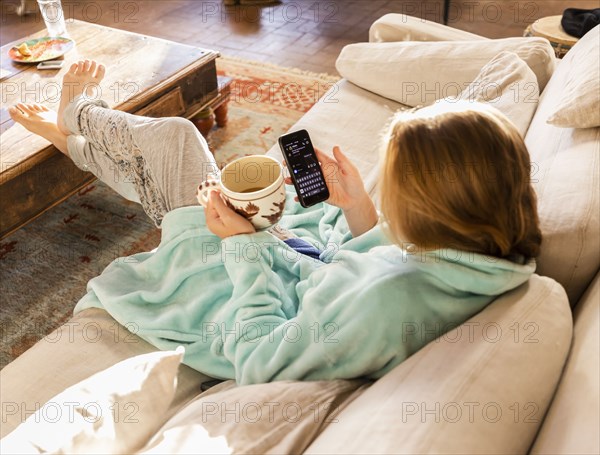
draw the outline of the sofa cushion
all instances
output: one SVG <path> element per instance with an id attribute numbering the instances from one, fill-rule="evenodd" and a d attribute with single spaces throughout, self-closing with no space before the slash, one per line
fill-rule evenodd
<path id="1" fill-rule="evenodd" d="M 122 361 L 61 392 L 34 413 L 14 431 L 0 441 L 1 453 L 129 453 L 142 447 L 162 423 L 162 416 L 169 406 L 175 394 L 177 371 L 185 351 L 181 348 L 176 351 L 154 352 L 133 357 Z"/>
<path id="2" fill-rule="evenodd" d="M 89 309 L 79 313 L 66 323 L 40 341 L 0 371 L 0 399 L 3 412 L 0 434 L 3 437 L 23 422 L 30 413 L 67 388 L 123 360 L 138 355 L 158 350 L 135 335 L 135 323 L 131 323 L 128 330 L 116 322 L 106 311 L 99 309 Z M 206 376 L 182 364 L 179 369 L 177 392 L 169 408 L 162 415 L 164 422 L 192 397 L 196 395 L 201 383 L 211 379 Z"/>
<path id="3" fill-rule="evenodd" d="M 568 62 L 563 61 L 541 95 L 538 107 L 524 141 L 530 153 L 532 164 L 532 182 L 538 197 L 538 208 L 543 236 L 541 254 L 537 260 L 538 264 L 537 273 L 554 278 L 565 287 L 572 306 L 576 304 L 580 296 L 588 286 L 600 267 L 600 178 L 598 170 L 600 166 L 600 128 L 560 128 L 547 123 L 548 116 L 557 108 L 571 71 L 585 71 L 586 65 L 570 67 Z M 568 52 L 569 62 L 578 62 L 580 53 L 587 55 L 586 44 L 582 39 Z"/>
<path id="4" fill-rule="evenodd" d="M 553 394 L 570 347 L 572 328 L 571 313 L 565 293 L 561 286 L 549 278 L 533 275 L 529 282 L 500 297 L 487 308 L 467 322 L 427 345 L 365 391 L 338 415 L 336 423 L 328 426 L 304 453 L 442 453 L 479 454 L 526 453 L 535 436 Z M 414 336 L 426 336 L 427 328 L 420 328 Z"/>
<path id="5" fill-rule="evenodd" d="M 352 44 L 344 47 L 336 63 L 336 67 L 342 76 L 359 86 L 382 96 L 410 106 L 428 105 L 438 99 L 459 94 L 476 78 L 482 67 L 503 50 L 515 53 L 535 72 L 540 91 L 544 89 L 555 67 L 554 51 L 548 41 L 542 38 L 508 38 L 506 39 L 476 41 L 362 43 Z"/>
<path id="6" fill-rule="evenodd" d="M 556 94 L 555 104 L 548 117 L 548 123 L 559 127 L 576 128 L 600 127 L 600 26 L 596 26 L 583 37 L 577 44 L 577 50 L 567 53 L 556 72 L 556 77 L 562 79 L 562 90 Z"/>
<path id="7" fill-rule="evenodd" d="M 534 133 L 528 132 L 526 144 L 532 155 L 532 183 L 538 197 L 538 210 L 543 237 L 541 251 L 537 261 L 537 273 L 557 279 L 565 288 L 571 303 L 574 307 L 600 266 L 600 186 L 598 169 L 600 165 L 600 129 L 572 130 L 552 127 L 548 130 L 542 129 Z M 536 148 L 547 146 L 543 154 L 554 151 L 554 156 L 537 158 Z"/>
<path id="8" fill-rule="evenodd" d="M 494 107 L 504 114 L 517 128 L 523 137 L 525 135 L 538 104 L 539 92 L 537 81 L 534 72 L 516 54 L 509 52 L 502 52 L 485 65 L 474 81 L 462 92 L 458 98 L 460 100 L 484 102 Z"/>
<path id="9" fill-rule="evenodd" d="M 600 390 L 600 359 L 599 355 L 600 337 L 600 272 L 577 306 L 574 315 L 573 344 L 558 388 L 550 409 L 531 452 L 533 454 L 600 454 Z"/>
<path id="10" fill-rule="evenodd" d="M 162 427 L 140 453 L 199 453 L 197 448 L 202 447 L 202 453 L 243 453 L 264 454 L 301 453 L 325 424 L 335 421 L 340 410 L 366 387 L 369 382 L 362 380 L 335 380 L 331 381 L 278 381 L 273 383 L 236 386 L 234 381 L 227 381 L 208 390 L 183 409 Z"/>

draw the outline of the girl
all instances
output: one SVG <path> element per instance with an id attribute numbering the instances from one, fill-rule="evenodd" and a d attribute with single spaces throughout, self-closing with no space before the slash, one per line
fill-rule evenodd
<path id="1" fill-rule="evenodd" d="M 327 202 L 304 210 L 289 195 L 286 213 L 279 224 L 297 238 L 327 248 L 312 256 L 300 253 L 278 237 L 281 230 L 256 232 L 250 223 L 225 205 L 215 190 L 205 211 L 195 200 L 195 188 L 216 166 L 204 140 L 190 122 L 179 118 L 149 119 L 107 109 L 104 103 L 87 99 L 85 85 L 100 83 L 105 68 L 89 60 L 73 65 L 64 78 L 72 93 L 64 92 L 55 123 L 43 106 L 20 104 L 9 111 L 14 120 L 50 140 L 82 168 L 90 170 L 124 196 L 138 201 L 163 232 L 158 250 L 117 259 L 88 284 L 88 293 L 78 302 L 75 312 L 92 307 L 104 308 L 116 319 L 162 350 L 186 345 L 185 363 L 207 375 L 223 379 L 235 378 L 241 384 L 290 379 L 379 378 L 433 339 L 476 314 L 498 296 L 526 282 L 535 269 L 533 258 L 538 254 L 541 241 L 534 193 L 529 181 L 529 157 L 518 131 L 497 111 L 475 103 L 438 105 L 396 115 L 388 132 L 381 178 L 381 207 L 385 222 L 381 222 L 356 168 L 337 146 L 331 156 L 318 152 L 321 163 L 336 171 L 327 182 L 331 197 Z M 108 179 L 104 170 L 115 164 L 133 177 L 133 184 Z"/>

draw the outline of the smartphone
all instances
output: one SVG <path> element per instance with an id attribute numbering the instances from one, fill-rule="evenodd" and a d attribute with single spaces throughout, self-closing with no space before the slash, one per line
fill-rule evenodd
<path id="1" fill-rule="evenodd" d="M 41 70 L 50 69 L 61 69 L 64 63 L 64 60 L 49 60 L 51 61 L 46 61 L 40 62 L 37 66 L 37 68 Z"/>
<path id="2" fill-rule="evenodd" d="M 296 190 L 300 204 L 304 207 L 309 207 L 323 201 L 329 199 L 329 193 L 322 170 L 317 158 L 315 151 L 308 133 L 306 130 L 300 130 L 279 137 L 279 145 L 282 151 L 288 167 L 292 181 Z"/>

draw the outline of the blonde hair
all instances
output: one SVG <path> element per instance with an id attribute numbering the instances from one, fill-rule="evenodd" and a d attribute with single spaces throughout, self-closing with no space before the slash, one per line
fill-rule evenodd
<path id="1" fill-rule="evenodd" d="M 397 243 L 410 242 L 423 249 L 453 248 L 504 258 L 520 255 L 529 258 L 538 256 L 542 237 L 538 221 L 536 197 L 530 182 L 530 159 L 525 145 L 517 129 L 497 110 L 478 103 L 457 102 L 398 114 L 392 123 L 388 134 L 383 171 L 381 205 L 392 239 Z"/>

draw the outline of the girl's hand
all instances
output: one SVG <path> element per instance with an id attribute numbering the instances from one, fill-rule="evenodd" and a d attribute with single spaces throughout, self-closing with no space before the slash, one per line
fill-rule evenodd
<path id="1" fill-rule="evenodd" d="M 320 162 L 330 195 L 326 202 L 342 209 L 351 232 L 355 238 L 373 228 L 378 223 L 378 215 L 373 202 L 366 191 L 358 170 L 354 165 L 342 152 L 337 145 L 333 149 L 333 159 L 318 149 L 314 149 Z M 292 184 L 291 178 L 287 178 L 285 183 Z"/>
<path id="2" fill-rule="evenodd" d="M 212 190 L 209 194 L 207 206 L 205 211 L 207 227 L 213 233 L 222 239 L 235 235 L 242 234 L 247 234 L 256 232 L 254 226 L 245 218 L 237 213 L 226 205 L 221 196 L 219 190 Z"/>
<path id="3" fill-rule="evenodd" d="M 316 155 L 321 165 L 325 179 L 330 195 L 326 202 L 332 205 L 339 207 L 345 211 L 353 209 L 363 202 L 368 195 L 366 191 L 358 170 L 337 145 L 333 149 L 333 159 L 320 150 L 315 148 Z M 291 177 L 284 180 L 288 184 L 292 184 Z"/>

